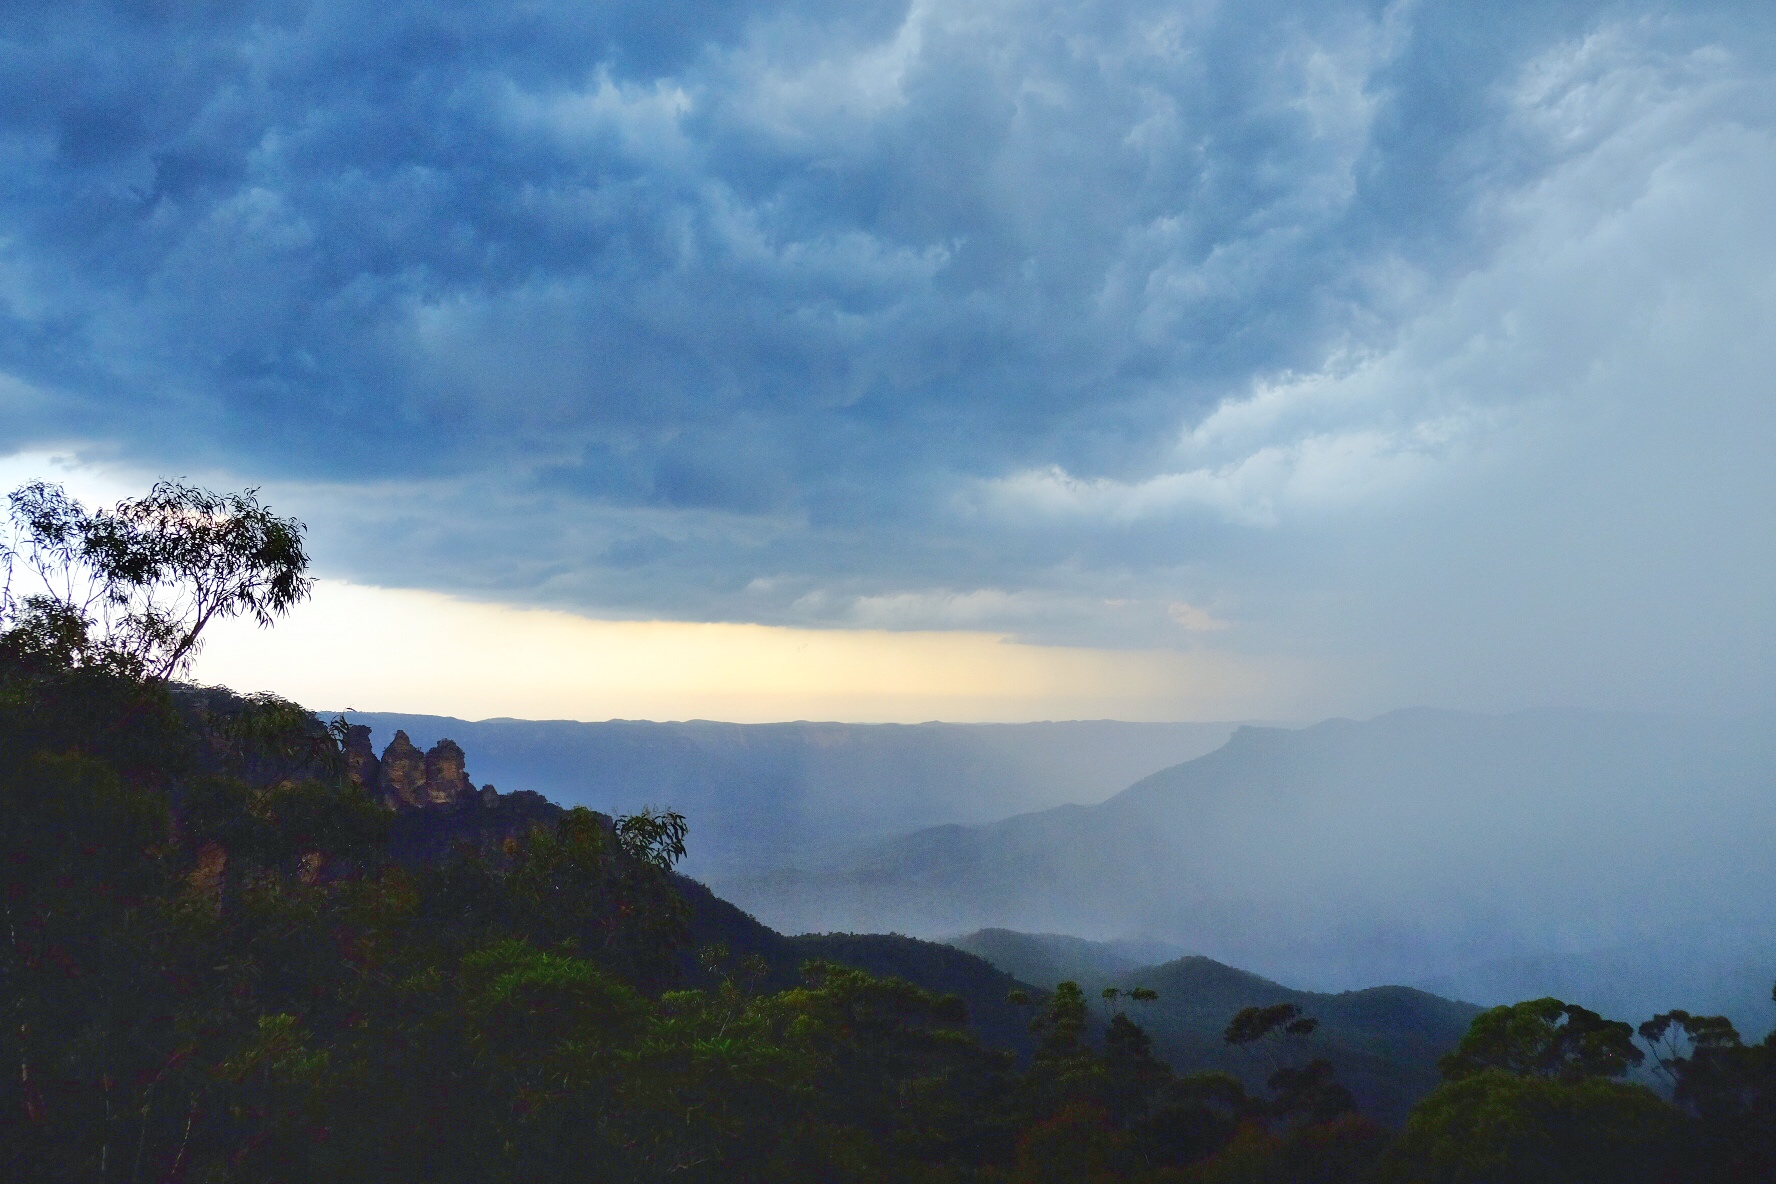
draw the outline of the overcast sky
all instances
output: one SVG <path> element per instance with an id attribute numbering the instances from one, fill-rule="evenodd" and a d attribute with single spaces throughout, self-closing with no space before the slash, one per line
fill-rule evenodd
<path id="1" fill-rule="evenodd" d="M 785 647 L 835 628 L 879 648 L 1007 636 L 1024 653 L 1091 655 L 1117 715 L 1303 717 L 1423 703 L 1497 710 L 1544 703 L 1733 712 L 1776 708 L 1776 8 L 1766 3 L 1407 3 L 1030 0 L 486 2 L 435 0 L 9 4 L 0 13 L 0 448 L 6 471 L 122 481 L 168 474 L 263 488 L 275 507 L 308 521 L 319 571 L 338 583 L 589 618 L 772 626 Z M 1062 712 L 1054 696 L 975 715 Z M 368 707 L 424 709 L 388 687 Z M 690 713 L 654 699 L 629 714 Z"/>

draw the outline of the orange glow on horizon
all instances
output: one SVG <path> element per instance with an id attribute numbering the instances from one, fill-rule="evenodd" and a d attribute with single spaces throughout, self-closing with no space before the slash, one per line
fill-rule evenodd
<path id="1" fill-rule="evenodd" d="M 391 710 L 465 717 L 719 719 L 741 722 L 816 719 L 860 722 L 1003 721 L 1069 718 L 1178 719 L 1251 717 L 1277 699 L 1279 673 L 1235 656 L 1210 652 L 1124 651 L 1022 644 L 992 633 L 801 629 L 753 624 L 602 620 L 564 612 L 469 602 L 434 593 L 321 581 L 312 600 L 270 631 L 239 620 L 213 627 L 192 677 L 245 690 L 272 690 L 317 709 Z"/>

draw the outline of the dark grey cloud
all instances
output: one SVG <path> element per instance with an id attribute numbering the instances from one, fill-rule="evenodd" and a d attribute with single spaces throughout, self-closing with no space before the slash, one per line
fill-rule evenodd
<path id="1" fill-rule="evenodd" d="M 1724 250 L 1734 192 L 1756 185 L 1771 142 L 1771 18 L 1757 5 L 1106 2 L 384 3 L 11 4 L 0 17 L 0 448 L 74 444 L 153 469 L 216 472 L 268 483 L 314 522 L 323 559 L 336 574 L 617 613 L 820 623 L 1002 627 L 1053 640 L 1195 644 L 1186 606 L 1253 624 L 1241 644 L 1373 647 L 1378 635 L 1423 638 L 1333 607 L 1415 582 L 1406 536 L 1494 554 L 1524 515 L 1510 491 L 1535 482 L 1619 485 L 1657 410 L 1697 397 L 1625 372 L 1612 460 L 1586 449 L 1585 427 L 1611 399 L 1587 384 L 1657 339 L 1668 357 L 1719 357 L 1722 341 L 1672 311 L 1685 293 L 1764 325 L 1752 278 L 1776 247 L 1756 230 Z M 1745 407 L 1755 437 L 1769 425 L 1747 386 L 1761 353 L 1715 375 L 1711 405 Z M 1632 482 L 1568 528 L 1592 541 L 1612 513 L 1641 513 Z M 1722 474 L 1697 456 L 1675 484 L 1705 501 Z M 1695 184 L 1689 245 L 1658 195 Z M 1467 490 L 1448 532 L 1430 508 Z"/>

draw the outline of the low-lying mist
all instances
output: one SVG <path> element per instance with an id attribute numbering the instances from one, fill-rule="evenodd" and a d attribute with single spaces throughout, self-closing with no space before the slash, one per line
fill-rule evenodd
<path id="1" fill-rule="evenodd" d="M 931 828 L 800 867 L 718 881 L 717 888 L 770 924 L 791 930 L 886 929 L 936 936 L 990 926 L 1101 937 L 1147 935 L 1296 985 L 1336 990 L 1400 981 L 1484 1003 L 1554 992 L 1628 1015 L 1676 1006 L 1728 1012 L 1765 1027 L 1776 960 L 1769 907 L 1776 875 L 1776 743 L 1765 720 L 1726 721 L 1542 710 L 1497 717 L 1413 709 L 1363 723 L 1335 720 L 1304 729 L 1243 728 L 1220 750 L 1148 777 L 1101 805 L 1060 807 L 983 826 Z"/>
<path id="2" fill-rule="evenodd" d="M 680 810 L 693 826 L 686 872 L 701 877 L 744 875 L 936 824 L 979 824 L 1064 803 L 1102 801 L 1141 777 L 1217 749 L 1237 727 L 1231 723 L 1139 723 L 1088 721 L 988 724 L 871 725 L 803 722 L 752 725 L 712 722 L 466 720 L 414 714 L 348 712 L 351 722 L 369 725 L 379 751 L 400 728 L 423 750 L 446 736 L 466 749 L 471 776 L 504 789 L 534 789 L 561 803 L 625 814 L 649 806 Z"/>

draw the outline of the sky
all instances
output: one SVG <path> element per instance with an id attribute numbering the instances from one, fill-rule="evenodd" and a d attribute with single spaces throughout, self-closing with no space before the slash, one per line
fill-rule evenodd
<path id="1" fill-rule="evenodd" d="M 325 706 L 527 717 L 1309 719 L 1423 704 L 1493 711 L 1547 705 L 1737 714 L 1776 706 L 1776 11 L 1763 3 L 1413 3 L 1028 0 L 454 3 L 449 0 L 0 4 L 0 478 L 52 478 L 97 501 L 172 475 L 261 495 L 308 524 L 318 595 L 276 631 L 217 630 L 196 674 Z"/>

